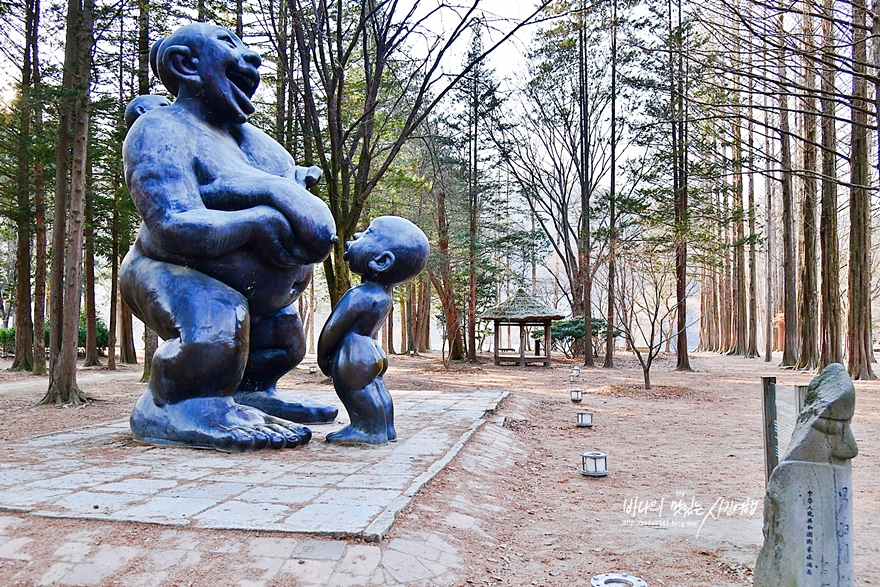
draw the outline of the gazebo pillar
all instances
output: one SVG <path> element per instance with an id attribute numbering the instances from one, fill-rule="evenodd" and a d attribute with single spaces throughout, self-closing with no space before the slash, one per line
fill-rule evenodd
<path id="1" fill-rule="evenodd" d="M 500 332 L 500 320 L 496 319 L 494 322 L 494 361 L 495 365 L 500 365 L 499 353 L 500 339 L 501 341 Z"/>
<path id="2" fill-rule="evenodd" d="M 551 319 L 544 319 L 544 338 L 545 360 L 544 365 L 547 366 L 551 365 Z"/>
<path id="3" fill-rule="evenodd" d="M 526 346 L 526 330 L 524 321 L 519 321 L 520 335 L 520 366 L 525 368 L 526 364 L 525 352 Z"/>

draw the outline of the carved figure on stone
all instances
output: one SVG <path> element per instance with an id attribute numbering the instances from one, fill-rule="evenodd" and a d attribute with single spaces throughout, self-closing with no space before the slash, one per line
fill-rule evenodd
<path id="1" fill-rule="evenodd" d="M 373 337 L 385 322 L 393 303 L 392 294 L 394 286 L 403 284 L 415 278 L 426 266 L 430 248 L 427 238 L 421 230 L 408 220 L 393 215 L 375 218 L 366 231 L 354 234 L 354 240 L 347 242 L 344 258 L 349 264 L 352 272 L 362 276 L 362 284 L 346 292 L 332 312 L 320 335 L 318 345 L 318 363 L 323 373 L 331 377 L 338 396 L 349 414 L 351 424 L 326 436 L 328 442 L 348 444 L 383 444 L 397 439 L 392 398 L 382 378 L 389 365 L 385 353 Z"/>
<path id="2" fill-rule="evenodd" d="M 811 382 L 787 453 L 771 474 L 764 503 L 764 543 L 756 564 L 754 575 L 754 587 L 854 587 L 853 543 L 852 476 L 851 459 L 857 455 L 858 451 L 850 426 L 855 409 L 855 391 L 849 376 L 841 364 L 831 364 Z"/>
<path id="3" fill-rule="evenodd" d="M 301 361 L 305 352 L 303 328 L 295 303 L 312 276 L 312 264 L 326 259 L 336 239 L 334 221 L 326 204 L 306 190 L 321 176 L 317 169 L 299 167 L 279 144 L 246 121 L 254 111 L 251 99 L 259 84 L 261 59 L 229 30 L 206 24 L 190 24 L 154 44 L 149 55 L 153 71 L 176 99 L 170 107 L 132 109 L 134 120 L 123 147 L 125 179 L 142 221 L 136 242 L 121 265 L 121 294 L 134 313 L 164 340 L 155 353 L 148 388 L 132 410 L 131 425 L 135 440 L 157 444 L 184 445 L 232 451 L 289 447 L 308 442 L 312 432 L 293 423 L 328 422 L 336 418 L 336 406 L 298 401 L 276 390 L 277 380 Z"/>

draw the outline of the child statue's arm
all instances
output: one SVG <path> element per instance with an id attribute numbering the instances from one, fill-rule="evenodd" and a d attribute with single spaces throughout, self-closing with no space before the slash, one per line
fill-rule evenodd
<path id="1" fill-rule="evenodd" d="M 360 315 L 352 303 L 352 299 L 356 294 L 356 287 L 345 293 L 334 309 L 324 326 L 318 340 L 317 356 L 318 366 L 324 374 L 329 376 L 333 358 L 339 345 L 347 334 L 352 331 Z"/>

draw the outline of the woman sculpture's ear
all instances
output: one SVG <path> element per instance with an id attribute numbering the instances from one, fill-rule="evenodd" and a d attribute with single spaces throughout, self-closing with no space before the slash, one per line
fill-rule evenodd
<path id="1" fill-rule="evenodd" d="M 192 55 L 191 49 L 184 45 L 174 45 L 162 48 L 159 57 L 161 65 L 160 70 L 163 69 L 177 82 L 174 89 L 168 88 L 176 97 L 180 82 L 189 85 L 200 85 L 202 81 L 198 71 L 198 58 Z M 169 84 L 160 76 L 167 88 Z"/>

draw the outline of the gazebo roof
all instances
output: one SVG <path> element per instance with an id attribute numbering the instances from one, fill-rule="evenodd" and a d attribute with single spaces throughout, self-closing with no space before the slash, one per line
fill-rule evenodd
<path id="1" fill-rule="evenodd" d="M 513 296 L 493 307 L 486 310 L 481 314 L 480 319 L 485 320 L 503 320 L 515 322 L 528 321 L 539 321 L 560 319 L 564 317 L 559 311 L 545 304 L 536 298 L 528 294 L 522 289 L 518 289 Z"/>

